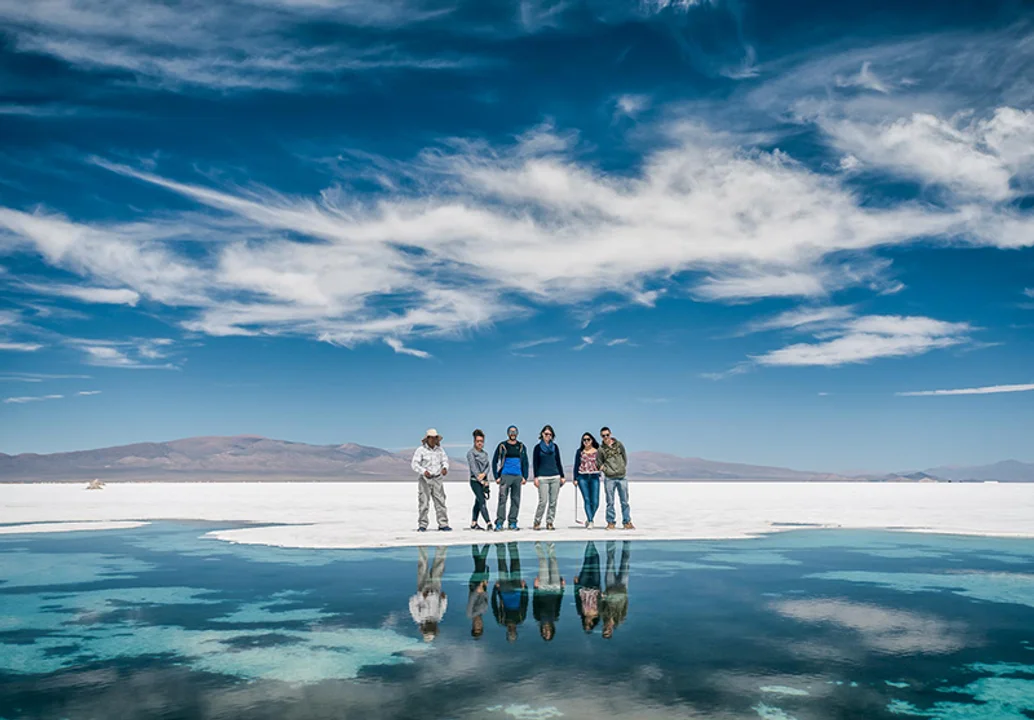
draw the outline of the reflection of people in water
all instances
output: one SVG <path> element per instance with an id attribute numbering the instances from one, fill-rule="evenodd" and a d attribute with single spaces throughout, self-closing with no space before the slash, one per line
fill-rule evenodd
<path id="1" fill-rule="evenodd" d="M 600 599 L 600 613 L 603 624 L 602 636 L 606 639 L 611 638 L 616 627 L 626 619 L 628 610 L 628 585 L 630 566 L 630 542 L 626 541 L 622 542 L 621 557 L 616 573 L 615 566 L 616 543 L 608 540 L 607 545 L 606 576 L 606 588 Z"/>
<path id="2" fill-rule="evenodd" d="M 487 563 L 488 556 L 491 546 L 487 543 L 482 550 L 477 544 L 471 544 L 471 553 L 474 564 L 474 569 L 470 577 L 467 608 L 466 615 L 472 622 L 471 635 L 475 638 L 482 637 L 484 626 L 484 620 L 483 616 L 489 605 L 489 597 L 487 593 L 489 574 Z"/>
<path id="3" fill-rule="evenodd" d="M 495 583 L 491 599 L 492 610 L 498 623 L 505 626 L 507 641 L 514 642 L 517 637 L 517 626 L 523 622 L 527 615 L 528 595 L 526 583 L 521 577 L 521 569 L 517 543 L 511 542 L 504 545 L 496 544 L 499 580 Z M 507 555 L 509 559 L 509 567 L 507 567 Z"/>
<path id="4" fill-rule="evenodd" d="M 417 593 L 410 598 L 409 607 L 413 620 L 418 624 L 425 641 L 430 642 L 437 636 L 439 624 L 447 609 L 447 598 L 442 589 L 442 578 L 444 574 L 447 550 L 445 547 L 437 547 L 429 567 L 427 547 L 420 546 L 418 550 L 418 564 Z"/>
<path id="5" fill-rule="evenodd" d="M 586 633 L 591 633 L 600 620 L 601 577 L 599 553 L 594 543 L 591 541 L 586 543 L 582 567 L 579 575 L 574 578 L 575 590 L 576 609 L 582 620 L 582 626 Z"/>
<path id="6" fill-rule="evenodd" d="M 534 581 L 533 616 L 539 624 L 541 637 L 547 642 L 552 640 L 556 631 L 556 625 L 560 612 L 565 585 L 565 581 L 560 575 L 553 542 L 536 542 L 535 547 L 539 563 L 538 575 Z"/>

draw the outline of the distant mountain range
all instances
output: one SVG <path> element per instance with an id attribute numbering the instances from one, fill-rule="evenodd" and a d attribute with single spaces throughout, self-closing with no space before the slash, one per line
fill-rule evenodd
<path id="1" fill-rule="evenodd" d="M 411 451 L 397 452 L 349 443 L 340 445 L 312 445 L 253 436 L 199 437 L 159 443 L 144 443 L 94 450 L 49 454 L 0 455 L 0 482 L 75 482 L 98 478 L 107 481 L 156 481 L 341 480 L 348 481 L 371 480 L 391 481 L 412 480 Z M 629 453 L 629 477 L 634 479 L 676 481 L 779 481 L 812 482 L 864 481 L 877 482 L 969 481 L 1034 482 L 1034 464 L 1011 460 L 979 467 L 942 467 L 919 472 L 853 476 L 687 458 L 657 452 L 642 451 Z M 452 458 L 455 468 L 465 468 L 463 458 Z"/>

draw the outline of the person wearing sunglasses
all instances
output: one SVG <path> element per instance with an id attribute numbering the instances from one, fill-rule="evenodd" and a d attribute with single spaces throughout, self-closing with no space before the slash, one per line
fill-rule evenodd
<path id="1" fill-rule="evenodd" d="M 612 436 L 612 431 L 608 427 L 604 427 L 600 430 L 602 441 L 599 451 L 600 468 L 604 477 L 604 489 L 606 501 L 606 510 L 607 530 L 613 530 L 616 526 L 616 516 L 614 504 L 614 495 L 616 490 L 620 500 L 624 530 L 630 530 L 636 529 L 632 523 L 630 508 L 628 500 L 627 467 L 627 454 L 625 448 L 621 442 Z"/>
<path id="2" fill-rule="evenodd" d="M 599 458 L 598 450 L 600 445 L 591 433 L 585 432 L 581 439 L 581 446 L 575 451 L 574 466 L 575 481 L 581 493 L 586 516 L 585 529 L 593 529 L 594 518 L 599 506 L 600 475 Z"/>

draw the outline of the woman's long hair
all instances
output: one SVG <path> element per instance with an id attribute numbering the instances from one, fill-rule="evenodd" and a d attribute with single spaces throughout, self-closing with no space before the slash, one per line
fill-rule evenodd
<path id="1" fill-rule="evenodd" d="M 551 425 L 547 424 L 541 429 L 539 435 L 539 439 L 542 440 L 543 438 L 543 434 L 548 430 L 552 434 L 554 441 L 556 438 L 556 433 Z"/>
<path id="2" fill-rule="evenodd" d="M 585 432 L 582 436 L 582 445 L 584 445 L 584 440 L 587 436 L 590 440 L 591 444 L 594 449 L 599 449 L 599 444 L 598 442 L 591 432 Z"/>

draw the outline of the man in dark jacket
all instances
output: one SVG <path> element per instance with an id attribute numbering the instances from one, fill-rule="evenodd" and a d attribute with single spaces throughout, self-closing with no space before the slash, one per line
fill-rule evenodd
<path id="1" fill-rule="evenodd" d="M 522 486 L 527 482 L 529 467 L 527 451 L 523 443 L 518 440 L 518 428 L 512 424 L 507 430 L 507 440 L 499 444 L 493 456 L 493 474 L 499 487 L 499 493 L 495 529 L 501 531 L 506 513 L 506 500 L 510 497 L 510 506 L 508 518 L 508 528 L 515 531 L 519 529 L 517 522 L 520 507 Z"/>
<path id="2" fill-rule="evenodd" d="M 505 556 L 502 543 L 496 545 L 499 578 L 493 589 L 491 603 L 494 616 L 499 624 L 505 626 L 507 641 L 514 642 L 517 637 L 517 628 L 526 618 L 528 602 L 528 593 L 526 582 L 522 579 L 519 553 L 517 543 L 513 542 L 506 544 Z M 509 568 L 506 562 L 506 555 L 509 555 Z"/>

